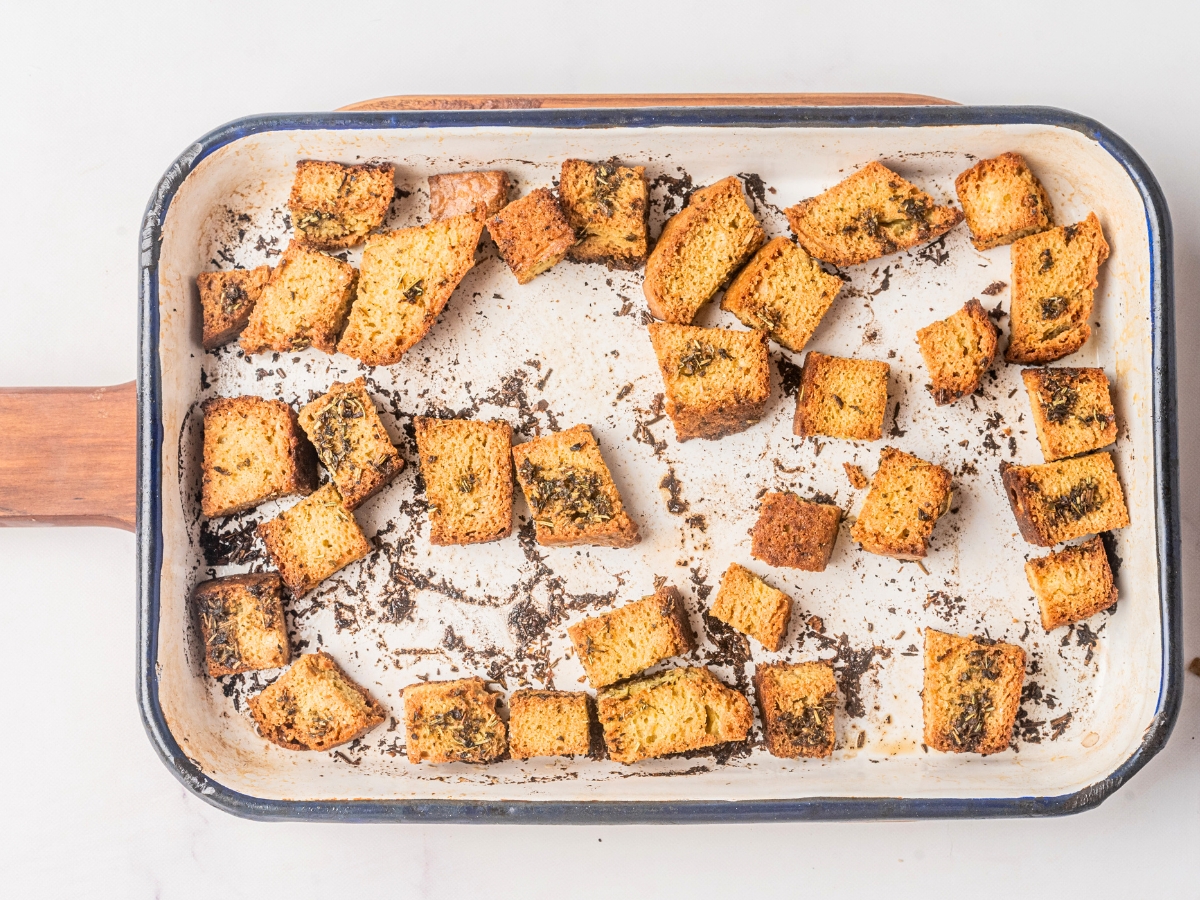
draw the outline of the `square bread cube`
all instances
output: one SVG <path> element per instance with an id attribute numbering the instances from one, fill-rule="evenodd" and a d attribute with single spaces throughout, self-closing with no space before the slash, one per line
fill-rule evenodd
<path id="1" fill-rule="evenodd" d="M 211 350 L 223 345 L 237 337 L 247 324 L 251 313 L 271 274 L 271 267 L 261 266 L 250 270 L 243 269 L 202 273 L 196 277 L 201 302 L 202 320 L 202 345 L 205 350 Z"/>
<path id="2" fill-rule="evenodd" d="M 1005 356 L 1009 362 L 1029 364 L 1053 362 L 1078 350 L 1090 337 L 1090 320 L 1099 269 L 1110 253 L 1096 214 L 1090 213 L 1084 222 L 1052 229 L 1017 240 L 1011 247 L 1012 277 L 1010 322 L 1011 334 Z"/>
<path id="3" fill-rule="evenodd" d="M 1049 462 L 1097 450 L 1115 442 L 1117 435 L 1116 417 L 1110 395 L 1108 379 L 1101 368 L 1056 368 L 1023 369 L 1022 376 L 1029 398 L 1039 443 L 1045 460 Z"/>
<path id="4" fill-rule="evenodd" d="M 805 500 L 790 492 L 769 492 L 763 496 L 759 516 L 752 533 L 752 556 L 772 566 L 792 568 L 817 572 L 824 571 L 835 545 L 843 511 L 836 505 Z"/>
<path id="5" fill-rule="evenodd" d="M 981 160 L 976 165 L 960 174 L 955 181 L 956 191 L 968 225 L 974 247 L 981 251 L 1005 244 L 1052 227 L 1052 207 L 1046 191 L 1019 154 L 1009 151 L 994 158 Z"/>
<path id="6" fill-rule="evenodd" d="M 486 422 L 414 417 L 416 437 L 426 487 L 431 527 L 430 541 L 435 545 L 468 544 L 502 539 L 511 534 L 513 497 L 512 430 L 509 424 L 499 420 Z"/>
<path id="7" fill-rule="evenodd" d="M 665 387 L 667 413 L 671 417 L 679 443 L 695 438 L 716 439 L 746 430 L 760 419 L 770 395 L 770 363 L 767 336 L 762 332 L 749 332 L 662 323 L 650 323 L 648 329 Z"/>
<path id="8" fill-rule="evenodd" d="M 316 457 L 300 429 L 296 414 L 287 403 L 251 396 L 209 399 L 203 405 L 202 513 L 209 518 L 232 515 L 252 508 L 264 502 L 292 494 L 310 494 L 317 486 Z"/>
<path id="9" fill-rule="evenodd" d="M 978 390 L 996 355 L 998 332 L 977 298 L 972 298 L 964 307 L 948 317 L 918 330 L 917 341 L 931 380 L 929 389 L 937 405 L 946 405 Z"/>
<path id="10" fill-rule="evenodd" d="M 1120 483 L 1110 453 L 1102 452 L 1040 465 L 1018 466 L 1002 462 L 1000 468 L 1002 480 L 1021 533 L 1025 540 L 1039 546 L 1048 547 L 1080 537 L 1129 526 L 1130 522 Z"/>
<path id="11" fill-rule="evenodd" d="M 518 759 L 547 756 L 586 755 L 591 748 L 589 701 L 587 693 L 522 689 L 516 691 L 510 696 L 509 744 L 511 756 Z"/>
<path id="12" fill-rule="evenodd" d="M 286 666 L 290 660 L 290 648 L 282 604 L 282 581 L 275 572 L 229 576 L 199 583 L 193 591 L 193 600 L 203 639 L 208 673 L 213 677 Z"/>
<path id="13" fill-rule="evenodd" d="M 456 288 L 474 264 L 475 249 L 482 231 L 482 221 L 468 213 L 421 226 L 374 234 L 369 238 L 363 253 L 357 297 L 337 347 L 338 351 L 370 365 L 393 365 L 429 332 Z"/>
<path id="14" fill-rule="evenodd" d="M 554 193 L 542 187 L 511 203 L 487 220 L 487 227 L 503 258 L 520 284 L 524 284 L 561 261 L 576 242 L 576 234 L 564 214 Z"/>
<path id="15" fill-rule="evenodd" d="M 473 677 L 449 681 L 416 683 L 405 688 L 403 694 L 407 754 L 410 763 L 488 763 L 500 760 L 507 751 L 506 726 L 497 713 L 498 694 L 489 692 L 482 678 Z"/>
<path id="16" fill-rule="evenodd" d="M 513 447 L 513 460 L 517 478 L 532 513 L 538 544 L 550 546 L 569 546 L 585 544 L 614 547 L 628 547 L 640 542 L 638 527 L 625 511 L 618 491 L 589 426 L 581 424 L 557 433 L 543 436 Z"/>
<path id="17" fill-rule="evenodd" d="M 740 692 L 725 686 L 705 667 L 683 667 L 636 679 L 599 691 L 597 698 L 598 715 L 610 758 L 622 764 L 710 747 L 722 743 L 745 740 L 753 723 L 753 713 L 748 701 Z"/>
<path id="18" fill-rule="evenodd" d="M 1101 537 L 1095 536 L 1084 542 L 1040 558 L 1028 560 L 1025 565 L 1027 579 L 1038 600 L 1043 627 L 1048 632 L 1060 626 L 1077 623 L 1113 606 L 1118 599 L 1110 564 Z"/>
<path id="19" fill-rule="evenodd" d="M 355 296 L 358 272 L 348 263 L 306 248 L 293 240 L 289 245 L 260 295 L 239 342 L 244 354 L 251 355 L 267 350 L 283 353 L 313 347 L 327 353 L 333 353 Z"/>
<path id="20" fill-rule="evenodd" d="M 372 550 L 352 514 L 346 510 L 335 484 L 329 483 L 269 521 L 259 525 L 257 531 L 290 593 L 297 598 L 349 564 L 365 557 Z"/>
<path id="21" fill-rule="evenodd" d="M 756 639 L 768 650 L 773 652 L 779 650 L 787 633 L 791 615 L 792 601 L 787 594 L 770 586 L 749 570 L 734 562 L 724 573 L 717 596 L 710 610 L 710 615 L 735 629 Z"/>
<path id="22" fill-rule="evenodd" d="M 855 265 L 937 239 L 962 220 L 962 213 L 953 207 L 937 205 L 933 198 L 879 162 L 872 162 L 823 193 L 783 210 L 801 246 L 813 257 L 840 266 Z"/>
<path id="23" fill-rule="evenodd" d="M 559 191 L 561 205 L 569 223 L 580 238 L 568 252 L 569 258 L 576 262 L 605 264 L 610 269 L 636 270 L 645 263 L 648 251 L 647 240 L 648 191 L 642 166 L 631 167 L 621 166 L 615 158 L 604 162 L 594 163 L 578 159 L 567 159 L 562 164 Z"/>
<path id="24" fill-rule="evenodd" d="M 765 332 L 779 344 L 798 353 L 806 345 L 842 287 L 841 279 L 824 271 L 803 249 L 784 236 L 770 241 L 760 249 L 724 292 L 720 307 L 731 312 L 746 326 Z"/>
<path id="25" fill-rule="evenodd" d="M 921 559 L 926 556 L 928 541 L 938 519 L 948 510 L 952 494 L 950 473 L 942 467 L 891 447 L 886 447 L 881 451 L 880 463 L 858 517 L 851 529 L 851 537 L 869 552 L 901 559 Z"/>
<path id="26" fill-rule="evenodd" d="M 288 203 L 298 243 L 316 249 L 331 250 L 348 248 L 362 242 L 371 230 L 382 225 L 394 195 L 394 166 L 389 163 L 348 165 L 327 161 L 303 160 L 298 162 Z"/>
<path id="27" fill-rule="evenodd" d="M 881 439 L 884 420 L 887 409 L 887 389 L 890 366 L 881 361 L 841 358 L 810 351 L 805 357 L 793 426 L 794 433 L 799 436 L 820 435 L 848 440 L 873 441 Z"/>
<path id="28" fill-rule="evenodd" d="M 430 213 L 432 220 L 437 221 L 463 215 L 470 215 L 482 220 L 498 213 L 507 203 L 509 184 L 508 175 L 502 171 L 469 171 L 428 176 Z"/>
<path id="29" fill-rule="evenodd" d="M 323 652 L 301 655 L 285 674 L 248 701 L 252 716 L 264 738 L 288 750 L 328 750 L 357 738 L 385 720 L 385 709 L 342 671 L 332 657 Z"/>
<path id="30" fill-rule="evenodd" d="M 334 382 L 327 393 L 303 407 L 299 414 L 299 421 L 341 495 L 345 509 L 351 510 L 362 504 L 403 470 L 405 462 L 391 442 L 390 438 L 366 389 L 365 379 L 360 377 L 347 384 Z"/>
<path id="31" fill-rule="evenodd" d="M 922 691 L 925 745 L 943 752 L 974 752 L 985 756 L 1008 749 L 1020 701 L 1025 671 L 1025 652 L 1020 646 L 971 636 L 958 636 L 927 628 L 925 634 L 924 682 Z"/>
<path id="32" fill-rule="evenodd" d="M 692 652 L 695 644 L 681 595 L 675 587 L 663 585 L 654 594 L 601 615 L 587 618 L 569 628 L 568 633 L 591 686 L 600 688 L 636 674 L 666 659 Z"/>
<path id="33" fill-rule="evenodd" d="M 755 693 L 764 725 L 766 747 L 773 756 L 784 758 L 827 758 L 832 754 L 836 741 L 834 714 L 837 703 L 837 686 L 832 665 L 826 661 L 793 664 L 757 664 L 754 679 Z"/>
<path id="34" fill-rule="evenodd" d="M 731 176 L 692 193 L 686 206 L 666 223 L 646 263 L 644 292 L 651 313 L 659 319 L 678 324 L 690 324 L 700 309 L 759 248 L 765 240 L 765 233 L 745 200 L 742 183 L 738 177 Z"/>

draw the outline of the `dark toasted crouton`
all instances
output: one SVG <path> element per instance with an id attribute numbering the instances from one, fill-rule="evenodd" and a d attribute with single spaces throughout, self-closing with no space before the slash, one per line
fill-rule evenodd
<path id="1" fill-rule="evenodd" d="M 785 758 L 825 758 L 831 755 L 836 742 L 834 715 L 837 702 L 837 686 L 832 666 L 829 662 L 809 662 L 796 664 L 757 664 L 754 678 L 755 692 L 763 722 L 767 749 L 774 756 Z"/>
<path id="2" fill-rule="evenodd" d="M 193 599 L 203 638 L 208 673 L 214 677 L 285 666 L 290 661 L 290 648 L 282 604 L 282 581 L 277 573 L 258 573 L 230 576 L 202 582 L 193 590 Z"/>
<path id="3" fill-rule="evenodd" d="M 790 492 L 769 492 L 763 496 L 759 517 L 752 534 L 752 556 L 771 565 L 819 572 L 825 570 L 836 541 L 842 514 L 841 508 L 831 504 L 805 500 Z"/>
<path id="4" fill-rule="evenodd" d="M 503 258 L 520 284 L 524 284 L 561 261 L 576 242 L 576 234 L 564 214 L 556 197 L 549 189 L 541 188 L 511 203 L 487 220 L 487 227 Z"/>
<path id="5" fill-rule="evenodd" d="M 202 345 L 205 350 L 212 350 L 232 340 L 239 335 L 248 322 L 252 311 L 271 275 L 271 267 L 262 266 L 249 270 L 244 269 L 202 273 L 197 276 L 197 285 L 201 300 L 202 318 Z"/>

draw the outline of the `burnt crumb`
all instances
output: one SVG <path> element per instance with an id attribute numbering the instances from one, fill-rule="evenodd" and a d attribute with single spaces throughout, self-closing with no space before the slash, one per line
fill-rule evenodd
<path id="1" fill-rule="evenodd" d="M 899 428 L 900 403 L 897 402 L 893 411 L 892 422 L 889 432 L 889 436 L 900 438 L 906 436 L 906 430 Z"/>
<path id="2" fill-rule="evenodd" d="M 615 399 L 619 401 L 625 398 L 633 389 L 633 383 L 627 383 L 621 387 L 617 394 Z"/>
<path id="3" fill-rule="evenodd" d="M 345 603 L 338 601 L 334 603 L 333 612 L 336 632 L 340 633 L 344 630 L 348 630 L 352 633 L 358 632 L 359 624 L 355 608 Z"/>
<path id="4" fill-rule="evenodd" d="M 777 206 L 769 202 L 766 198 L 766 193 L 774 189 L 767 188 L 760 175 L 753 173 L 738 173 L 738 177 L 742 180 L 746 193 L 750 197 L 752 206 L 755 213 L 759 212 L 760 207 L 779 213 L 780 211 Z"/>
<path id="5" fill-rule="evenodd" d="M 1074 713 L 1068 712 L 1063 715 L 1050 720 L 1051 732 L 1051 741 L 1056 740 L 1063 735 L 1071 723 Z"/>
<path id="6" fill-rule="evenodd" d="M 781 379 L 782 390 L 785 396 L 797 396 L 802 382 L 802 368 L 794 363 L 783 353 L 772 354 Z"/>
<path id="7" fill-rule="evenodd" d="M 1188 666 L 1188 671 L 1192 674 L 1200 677 L 1200 657 L 1195 657 Z"/>
<path id="8" fill-rule="evenodd" d="M 664 189 L 666 194 L 662 202 L 663 213 L 671 213 L 675 208 L 678 199 L 680 208 L 685 207 L 695 189 L 692 177 L 680 167 L 676 167 L 681 177 L 675 177 L 665 174 L 657 176 L 649 185 L 649 190 Z"/>
<path id="9" fill-rule="evenodd" d="M 1086 622 L 1079 622 L 1075 627 L 1076 645 L 1087 649 L 1084 661 L 1085 664 L 1091 663 L 1098 640 L 1098 634 L 1092 630 Z"/>
<path id="10" fill-rule="evenodd" d="M 1002 281 L 993 281 L 985 288 L 980 292 L 987 296 L 995 296 L 1001 293 L 1008 285 Z"/>
<path id="11" fill-rule="evenodd" d="M 1017 713 L 1014 729 L 1014 743 L 1019 740 L 1029 743 L 1041 744 L 1043 737 L 1040 729 L 1046 724 L 1046 720 L 1033 720 L 1025 709 L 1021 708 Z"/>
<path id="12" fill-rule="evenodd" d="M 211 387 L 211 383 L 204 368 L 201 366 L 200 373 L 200 385 L 201 391 L 206 391 Z"/>
<path id="13" fill-rule="evenodd" d="M 951 595 L 942 591 L 937 590 L 928 592 L 923 608 L 928 609 L 932 607 L 936 616 L 948 622 L 965 612 L 966 603 L 963 597 L 959 595 Z"/>
<path id="14" fill-rule="evenodd" d="M 507 620 L 509 629 L 521 647 L 525 647 L 545 634 L 547 623 L 547 617 L 535 606 L 531 600 L 527 599 L 513 606 Z"/>
<path id="15" fill-rule="evenodd" d="M 711 665 L 728 667 L 732 670 L 736 688 L 744 693 L 749 688 L 749 680 L 746 669 L 751 657 L 749 639 L 743 634 L 705 612 L 702 617 L 708 643 L 713 648 L 704 650 L 704 661 Z"/>
<path id="16" fill-rule="evenodd" d="M 1117 577 L 1123 562 L 1122 558 L 1117 552 L 1117 540 L 1115 535 L 1111 532 L 1105 532 L 1100 535 L 1109 563 L 1113 578 Z"/>
<path id="17" fill-rule="evenodd" d="M 205 520 L 200 527 L 199 541 L 206 565 L 211 566 L 241 565 L 248 563 L 265 561 L 261 547 L 257 542 L 257 522 L 231 527 L 231 521 L 218 522 L 213 520 Z"/>
<path id="18" fill-rule="evenodd" d="M 693 514 L 685 520 L 687 525 L 702 532 L 702 533 L 707 531 L 707 521 L 705 516 L 701 514 Z"/>
<path id="19" fill-rule="evenodd" d="M 687 512 L 690 507 L 689 503 L 681 498 L 681 485 L 676 476 L 674 468 L 672 466 L 660 482 L 659 487 L 668 494 L 667 508 L 670 513 L 680 515 Z"/>
<path id="20" fill-rule="evenodd" d="M 891 649 L 876 645 L 860 648 L 853 648 L 846 633 L 833 638 L 818 632 L 815 636 L 822 649 L 836 649 L 836 655 L 828 661 L 833 667 L 835 679 L 843 697 L 846 714 L 852 718 L 860 718 L 866 715 L 867 710 L 862 698 L 862 679 L 867 673 L 876 669 L 881 661 L 892 657 Z"/>
<path id="21" fill-rule="evenodd" d="M 987 311 L 989 318 L 998 323 L 1008 315 L 1002 308 L 1002 302 L 998 302 L 994 308 Z"/>
<path id="22" fill-rule="evenodd" d="M 945 247 L 945 235 L 925 246 L 915 254 L 917 259 L 922 262 L 929 262 L 939 267 L 948 261 L 950 256 Z"/>
<path id="23" fill-rule="evenodd" d="M 689 568 L 690 574 L 689 581 L 695 586 L 697 599 L 702 603 L 706 601 L 713 589 L 707 582 L 707 573 L 701 566 Z"/>

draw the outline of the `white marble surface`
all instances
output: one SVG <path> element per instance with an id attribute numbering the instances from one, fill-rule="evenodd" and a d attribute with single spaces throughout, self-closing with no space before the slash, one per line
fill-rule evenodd
<path id="1" fill-rule="evenodd" d="M 539 5 L 403 9 L 399 4 L 240 4 L 29 4 L 0 6 L 0 158 L 1 384 L 105 384 L 133 378 L 136 334 L 136 232 L 147 196 L 162 171 L 189 141 L 226 120 L 255 112 L 328 108 L 388 93 L 805 90 L 899 90 L 935 94 L 970 103 L 1046 104 L 1090 114 L 1128 139 L 1145 158 L 1167 192 L 1175 223 L 1181 396 L 1200 392 L 1200 318 L 1193 305 L 1200 279 L 1200 186 L 1193 161 L 1200 139 L 1196 8 L 1146 2 L 1123 10 L 1098 4 L 1007 4 L 973 16 L 965 4 L 877 5 L 848 16 L 839 10 L 698 3 L 655 11 L 650 4 Z M 142 898 L 395 895 L 408 897 L 489 896 L 777 896 L 870 889 L 890 897 L 915 896 L 943 886 L 985 897 L 1020 889 L 1032 896 L 1195 896 L 1200 890 L 1200 679 L 1187 676 L 1183 711 L 1168 748 L 1095 812 L 1058 820 L 616 828 L 355 826 L 259 824 L 233 818 L 190 797 L 158 761 L 142 731 L 134 699 L 134 555 L 131 535 L 99 529 L 0 531 L 0 628 L 6 661 L 8 738 L 0 750 L 0 865 L 4 896 Z M 1180 412 L 1185 605 L 1196 584 L 1200 416 L 1186 402 Z M 1200 619 L 1185 619 L 1187 658 L 1200 654 Z M 69 717 L 73 741 L 45 739 Z"/>

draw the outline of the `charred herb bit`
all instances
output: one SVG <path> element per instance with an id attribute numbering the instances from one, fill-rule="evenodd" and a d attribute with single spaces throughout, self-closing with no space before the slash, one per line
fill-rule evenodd
<path id="1" fill-rule="evenodd" d="M 208 657 L 213 664 L 222 668 L 235 669 L 242 665 L 239 648 L 233 626 L 232 610 L 227 607 L 223 597 L 217 596 L 210 599 L 198 609 L 204 635 Z"/>
<path id="2" fill-rule="evenodd" d="M 474 473 L 467 473 L 459 478 L 457 482 L 457 486 L 460 493 L 472 493 L 476 485 L 476 477 Z"/>
<path id="3" fill-rule="evenodd" d="M 1090 478 L 1077 483 L 1065 494 L 1053 498 L 1048 501 L 1049 515 L 1056 522 L 1067 521 L 1077 521 L 1101 508 L 1104 501 L 1099 485 L 1095 480 Z"/>
<path id="4" fill-rule="evenodd" d="M 322 463 L 331 471 L 337 470 L 353 451 L 353 445 L 350 436 L 352 420 L 364 417 L 366 413 L 359 399 L 350 394 L 344 394 L 335 398 L 317 413 L 312 442 Z"/>
<path id="5" fill-rule="evenodd" d="M 488 745 L 494 738 L 498 719 L 493 715 L 480 713 L 474 710 L 466 711 L 455 707 L 443 713 L 435 714 L 428 719 L 427 726 L 430 732 L 438 738 L 444 739 L 463 751 L 471 751 Z"/>
<path id="6" fill-rule="evenodd" d="M 983 689 L 976 689 L 959 697 L 956 703 L 957 711 L 950 724 L 950 741 L 957 750 L 971 752 L 977 750 L 985 735 L 988 715 L 994 711 L 994 707 L 990 691 Z"/>
<path id="7" fill-rule="evenodd" d="M 553 527 L 552 522 L 540 515 L 547 509 L 553 509 L 576 526 L 605 522 L 613 518 L 613 508 L 610 499 L 603 491 L 600 478 L 593 473 L 575 469 L 569 469 L 559 477 L 553 478 L 542 477 L 539 468 L 526 459 L 518 470 L 522 480 L 526 486 L 527 496 L 534 511 L 540 518 L 534 519 L 545 527 Z"/>
<path id="8" fill-rule="evenodd" d="M 295 221 L 296 228 L 300 230 L 305 230 L 317 227 L 324 222 L 330 221 L 336 218 L 334 214 L 318 210 L 314 210 L 305 214 Z"/>
<path id="9" fill-rule="evenodd" d="M 1045 407 L 1044 413 L 1047 421 L 1056 424 L 1061 424 L 1068 420 L 1074 412 L 1079 399 L 1077 391 L 1068 379 L 1057 373 L 1050 372 L 1045 379 L 1043 395 Z"/>
<path id="10" fill-rule="evenodd" d="M 425 292 L 423 279 L 418 279 L 417 281 L 402 291 L 401 298 L 403 302 L 414 304 L 418 302 Z"/>
<path id="11" fill-rule="evenodd" d="M 1052 252 L 1048 248 L 1042 250 L 1039 256 L 1039 272 L 1044 273 L 1048 271 L 1053 267 L 1054 263 Z"/>
<path id="12" fill-rule="evenodd" d="M 593 194 L 593 199 L 601 208 L 606 218 L 612 217 L 615 210 L 614 197 L 621 183 L 621 179 L 618 173 L 618 164 L 614 158 L 608 161 L 596 164 L 593 169 L 595 184 Z"/>
<path id="13" fill-rule="evenodd" d="M 778 720 L 781 728 L 792 745 L 809 748 L 825 746 L 829 741 L 827 723 L 833 715 L 836 704 L 836 695 L 830 694 L 815 703 L 803 703 L 801 713 L 788 712 L 781 715 Z"/>
<path id="14" fill-rule="evenodd" d="M 1068 245 L 1074 240 L 1080 227 L 1080 224 L 1073 224 L 1064 227 L 1064 243 Z"/>
<path id="15" fill-rule="evenodd" d="M 732 359 L 728 351 L 720 347 L 694 339 L 688 342 L 688 351 L 680 357 L 677 369 L 678 374 L 690 377 L 699 375 L 703 376 L 711 364 L 717 359 Z"/>
<path id="16" fill-rule="evenodd" d="M 237 312 L 242 305 L 249 299 L 247 294 L 241 285 L 232 282 L 225 284 L 221 296 L 222 307 L 226 314 L 231 315 Z"/>
<path id="17" fill-rule="evenodd" d="M 1051 320 L 1059 318 L 1068 310 L 1069 304 L 1068 298 L 1057 296 L 1045 298 L 1041 301 L 1041 312 L 1043 320 Z"/>
<path id="18" fill-rule="evenodd" d="M 781 322 L 781 317 L 779 312 L 768 306 L 760 309 L 751 311 L 750 315 L 760 323 L 762 328 L 770 332 L 774 332 L 778 330 Z M 760 327 L 758 324 L 753 327 Z"/>

